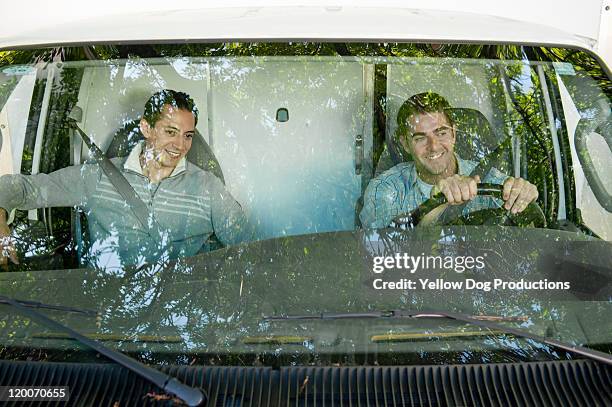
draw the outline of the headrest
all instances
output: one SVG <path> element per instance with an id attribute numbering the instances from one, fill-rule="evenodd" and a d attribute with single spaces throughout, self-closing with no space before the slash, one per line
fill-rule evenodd
<path id="1" fill-rule="evenodd" d="M 497 135 L 484 115 L 479 110 L 468 108 L 453 108 L 446 111 L 455 125 L 456 131 L 456 141 L 455 150 L 460 157 L 476 161 L 480 160 L 492 152 L 502 141 L 502 137 Z"/>

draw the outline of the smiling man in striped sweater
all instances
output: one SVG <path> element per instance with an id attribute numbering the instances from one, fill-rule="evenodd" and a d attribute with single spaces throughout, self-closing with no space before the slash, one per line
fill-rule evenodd
<path id="1" fill-rule="evenodd" d="M 18 263 L 18 256 L 10 240 L 10 230 L 7 224 L 7 214 L 16 209 L 28 210 L 37 208 L 70 206 L 81 207 L 87 215 L 91 244 L 84 260 L 91 266 L 104 268 L 117 267 L 195 255 L 213 232 L 223 244 L 231 244 L 250 239 L 246 218 L 239 203 L 233 198 L 219 178 L 187 161 L 186 156 L 191 147 L 198 115 L 198 111 L 193 101 L 187 94 L 170 90 L 163 90 L 156 93 L 147 101 L 140 127 L 144 139 L 125 157 L 111 160 L 148 208 L 148 223 L 145 227 L 97 162 L 64 168 L 49 174 L 23 175 L 7 175 L 0 178 L 0 265 L 10 261 Z"/>

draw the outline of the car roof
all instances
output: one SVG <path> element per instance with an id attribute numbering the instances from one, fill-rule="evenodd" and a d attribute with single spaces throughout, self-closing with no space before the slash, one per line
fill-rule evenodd
<path id="1" fill-rule="evenodd" d="M 9 17 L 12 9 L 6 10 L 5 21 L 13 21 L 0 28 L 0 49 L 26 46 L 118 42 L 192 40 L 261 40 L 265 39 L 292 40 L 308 39 L 317 40 L 388 40 L 436 42 L 468 42 L 552 45 L 563 45 L 594 50 L 597 42 L 596 37 L 568 31 L 549 25 L 503 17 L 499 15 L 470 12 L 427 9 L 404 7 L 380 7 L 364 3 L 359 5 L 317 6 L 302 6 L 212 7 L 177 9 L 151 9 L 134 12 L 109 9 L 108 13 L 90 14 L 77 12 L 67 16 L 58 15 L 56 22 L 52 17 L 44 20 L 35 15 L 21 15 L 18 23 Z M 549 10 L 552 19 L 556 10 Z"/>

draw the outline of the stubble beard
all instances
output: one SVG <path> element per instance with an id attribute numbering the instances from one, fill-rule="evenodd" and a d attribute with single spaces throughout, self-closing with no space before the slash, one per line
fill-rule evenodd
<path id="1" fill-rule="evenodd" d="M 417 166 L 417 173 L 419 177 L 424 181 L 432 185 L 434 185 L 440 180 L 450 177 L 458 172 L 458 164 L 453 152 L 447 152 L 447 154 L 451 154 L 449 161 L 445 166 L 439 168 L 433 167 L 429 165 L 424 164 L 420 159 Z"/>

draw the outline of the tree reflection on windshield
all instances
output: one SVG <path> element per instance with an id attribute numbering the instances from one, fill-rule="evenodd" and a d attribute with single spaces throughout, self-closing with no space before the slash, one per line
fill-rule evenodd
<path id="1" fill-rule="evenodd" d="M 611 289 L 610 215 L 592 190 L 573 137 L 585 120 L 598 124 L 609 119 L 610 81 L 595 59 L 583 52 L 554 48 L 447 44 L 293 43 L 152 44 L 1 51 L 0 66 L 23 69 L 21 76 L 0 72 L 0 110 L 17 106 L 19 115 L 2 134 L 1 152 L 12 161 L 0 174 L 21 178 L 94 162 L 68 115 L 76 105 L 83 112 L 78 124 L 109 157 L 125 159 L 144 137 L 140 126 L 145 101 L 156 91 L 175 88 L 192 95 L 200 115 L 193 130 L 198 156 L 188 158 L 237 200 L 247 219 L 239 226 L 253 230 L 253 239 L 225 241 L 216 232 L 192 250 L 182 250 L 202 229 L 187 221 L 171 231 L 180 238 L 161 233 L 146 242 L 116 226 L 131 216 L 129 203 L 109 215 L 104 233 L 89 233 L 96 215 L 81 206 L 15 204 L 10 233 L 21 261 L 2 267 L 0 291 L 12 297 L 100 310 L 98 321 L 50 310 L 44 311 L 72 327 L 149 362 L 255 365 L 305 364 L 334 365 L 433 363 L 476 363 L 575 358 L 541 343 L 452 321 L 358 319 L 337 321 L 265 321 L 264 316 L 363 312 L 400 309 L 453 311 L 470 315 L 515 318 L 501 323 L 547 337 L 610 352 L 609 324 Z M 423 92 L 434 92 L 449 100 L 448 119 L 457 128 L 452 152 L 479 171 L 499 170 L 501 185 L 508 175 L 535 184 L 546 225 L 512 223 L 506 210 L 479 213 L 479 221 L 459 215 L 439 222 L 372 228 L 361 223 L 365 190 L 384 172 L 415 160 L 402 140 L 397 117 L 404 101 Z M 0 316 L 3 357 L 76 360 L 83 350 L 75 343 L 7 311 Z M 174 201 L 172 220 L 189 210 Z M 439 151 L 434 148 L 420 158 L 437 160 Z M 130 258 L 120 254 L 129 244 L 136 248 Z M 409 198 L 400 192 L 395 202 L 400 206 Z M 192 206 L 194 196 L 179 197 Z M 178 155 L 172 148 L 162 154 Z"/>
<path id="2" fill-rule="evenodd" d="M 519 317 L 517 321 L 504 324 L 547 337 L 582 343 L 581 331 L 573 320 L 588 306 L 591 319 L 600 321 L 600 326 L 591 326 L 589 336 L 596 346 L 610 330 L 601 323 L 609 311 L 610 279 L 603 262 L 594 265 L 589 256 L 598 249 L 602 261 L 609 261 L 608 246 L 578 245 L 569 241 L 538 248 L 527 242 L 491 244 L 486 241 L 466 242 L 464 230 L 450 228 L 430 232 L 444 238 L 432 239 L 411 232 L 365 233 L 357 238 L 350 232 L 286 238 L 281 245 L 273 240 L 235 247 L 165 265 L 126 270 L 117 274 L 91 270 L 64 271 L 71 278 L 29 278 L 14 280 L 11 285 L 16 298 L 54 299 L 62 292 L 73 292 L 65 304 L 93 307 L 103 311 L 98 323 L 75 316 L 56 316 L 83 333 L 104 333 L 115 339 L 108 343 L 124 351 L 140 353 L 141 357 L 170 358 L 177 363 L 185 363 L 190 357 L 215 359 L 220 363 L 250 363 L 257 358 L 325 364 L 338 363 L 351 365 L 367 359 L 371 363 L 479 363 L 570 357 L 559 350 L 532 341 L 494 332 L 483 333 L 476 327 L 452 321 L 425 321 L 379 320 L 264 322 L 266 315 L 317 314 L 324 312 L 363 312 L 371 310 L 442 310 L 477 315 Z M 566 290 L 374 290 L 371 279 L 378 276 L 393 281 L 399 278 L 491 281 L 497 277 L 507 281 L 569 280 L 577 288 Z M 456 257 L 469 253 L 486 255 L 484 270 L 459 273 L 451 269 L 421 269 L 412 274 L 394 268 L 376 276 L 372 271 L 372 258 L 402 252 L 420 254 L 424 252 Z M 17 316 L 4 314 L 4 337 L 23 339 L 24 331 L 42 333 L 42 328 L 29 326 Z M 560 273 L 569 252 L 573 261 L 588 266 L 593 276 L 585 279 L 584 271 L 572 274 L 571 269 Z M 373 335 L 421 334 L 420 339 L 372 342 Z M 306 337 L 302 344 L 283 343 L 283 337 Z M 258 345 L 248 344 L 248 338 L 269 338 Z M 350 350 L 349 360 L 337 355 Z"/>

